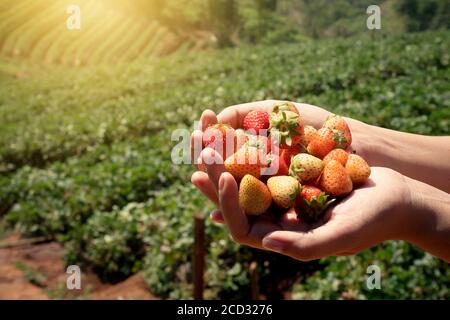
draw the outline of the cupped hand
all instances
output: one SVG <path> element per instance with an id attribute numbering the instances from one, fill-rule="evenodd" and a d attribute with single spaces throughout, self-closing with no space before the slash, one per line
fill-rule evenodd
<path id="1" fill-rule="evenodd" d="M 409 190 L 402 175 L 390 169 L 378 167 L 372 168 L 372 173 L 368 182 L 360 188 L 355 190 L 348 196 L 326 212 L 322 220 L 313 225 L 305 223 L 297 218 L 293 210 L 289 211 L 276 220 L 267 215 L 248 217 L 240 208 L 238 198 L 238 185 L 232 175 L 225 171 L 222 164 L 207 165 L 207 173 L 197 172 L 193 174 L 192 181 L 205 195 L 218 205 L 219 209 L 212 212 L 211 217 L 213 221 L 226 224 L 233 240 L 241 244 L 257 248 L 274 251 L 304 261 L 330 256 L 354 254 L 388 239 L 403 239 L 410 230 L 406 227 L 408 197 L 410 196 Z M 214 150 L 207 148 L 202 152 L 202 156 L 205 160 L 209 157 L 221 157 Z"/>
<path id="2" fill-rule="evenodd" d="M 322 220 L 312 226 L 297 219 L 295 212 L 291 210 L 275 221 L 268 215 L 253 217 L 246 216 L 239 207 L 238 194 L 238 184 L 230 173 L 226 173 L 221 156 L 209 147 L 197 154 L 192 150 L 192 160 L 202 159 L 203 168 L 192 175 L 192 183 L 220 208 L 212 212 L 211 217 L 214 222 L 227 224 L 231 236 L 236 242 L 253 247 L 275 251 L 302 260 L 309 260 L 331 255 L 342 255 L 353 254 L 387 239 L 401 238 L 404 213 L 404 199 L 410 197 L 403 176 L 394 171 L 384 168 L 373 168 L 370 179 L 365 186 L 353 191 L 349 196 L 327 211 Z M 200 126 L 191 136 L 191 145 L 201 145 L 202 133 L 208 126 L 219 122 L 228 124 L 235 128 L 241 128 L 244 116 L 252 110 L 262 110 L 270 112 L 274 104 L 279 101 L 267 100 L 228 107 L 216 116 L 212 110 L 203 111 L 200 121 Z M 322 108 L 306 104 L 295 104 L 306 124 L 319 128 L 330 113 Z"/>

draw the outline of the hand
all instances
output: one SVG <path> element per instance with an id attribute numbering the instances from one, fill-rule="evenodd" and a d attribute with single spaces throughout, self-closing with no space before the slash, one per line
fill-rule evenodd
<path id="1" fill-rule="evenodd" d="M 192 177 L 192 181 L 205 195 L 222 208 L 221 202 L 226 206 L 233 206 L 224 212 L 232 212 L 228 224 L 230 228 L 231 234 L 237 242 L 259 248 L 263 248 L 262 243 L 262 238 L 271 231 L 288 230 L 299 232 L 300 231 L 306 232 L 314 227 L 303 224 L 299 224 L 296 218 L 295 213 L 291 212 L 285 215 L 281 222 L 281 228 L 265 218 L 260 218 L 257 222 L 254 230 L 263 230 L 264 232 L 258 232 L 258 237 L 243 238 L 239 230 L 234 227 L 245 228 L 250 226 L 246 216 L 241 212 L 237 198 L 237 193 L 238 187 L 232 176 L 228 174 L 224 174 L 224 181 L 234 182 L 235 194 L 231 193 L 227 201 L 219 201 L 218 185 L 221 174 L 225 172 L 223 164 L 213 164 L 204 166 L 204 172 L 200 171 L 195 172 Z M 270 100 L 262 101 L 243 104 L 229 107 L 225 109 L 217 116 L 212 111 L 208 110 L 204 111 L 200 120 L 200 128 L 192 134 L 191 146 L 197 145 L 201 145 L 201 137 L 202 133 L 208 126 L 219 122 L 228 124 L 235 128 L 240 128 L 246 114 L 252 110 L 264 110 L 270 112 L 274 104 L 280 101 Z M 322 108 L 306 104 L 296 104 L 306 124 L 319 128 L 330 113 Z M 221 157 L 211 149 L 205 149 L 201 156 L 192 150 L 192 156 L 194 161 L 201 157 L 203 163 L 212 163 L 213 161 L 206 159 L 205 154 L 209 154 L 217 159 Z M 227 214 L 223 215 L 218 211 L 214 211 L 211 217 L 214 221 L 224 223 L 227 219 Z M 239 219 L 233 218 L 233 214 L 238 215 Z M 223 196 L 224 200 L 228 196 Z M 268 237 L 266 241 L 271 240 Z"/>
<path id="2" fill-rule="evenodd" d="M 234 178 L 228 173 L 224 171 L 223 165 L 208 165 L 207 170 L 208 174 L 201 172 L 194 173 L 192 181 L 202 192 L 218 205 L 220 209 L 212 212 L 211 217 L 215 222 L 224 223 L 228 226 L 232 238 L 238 243 L 257 248 L 270 250 L 284 254 L 300 260 L 309 260 L 316 259 L 331 255 L 345 255 L 354 254 L 388 239 L 401 239 L 407 237 L 406 233 L 413 232 L 406 226 L 415 224 L 407 220 L 409 190 L 402 175 L 392 170 L 384 168 L 372 168 L 372 174 L 369 182 L 364 186 L 354 191 L 346 198 L 335 206 L 329 209 L 323 219 L 314 225 L 307 224 L 297 219 L 295 212 L 291 210 L 285 214 L 276 222 L 267 216 L 249 217 L 243 213 L 239 206 L 238 197 L 238 186 Z M 206 148 L 202 155 L 207 158 L 215 151 Z"/>

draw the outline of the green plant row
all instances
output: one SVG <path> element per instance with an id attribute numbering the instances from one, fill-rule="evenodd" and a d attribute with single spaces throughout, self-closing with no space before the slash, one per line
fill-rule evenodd
<path id="1" fill-rule="evenodd" d="M 188 181 L 188 166 L 174 166 L 170 160 L 170 145 L 166 143 L 166 137 L 163 133 L 134 140 L 130 143 L 115 144 L 111 148 L 103 146 L 81 157 L 73 157 L 65 163 L 57 162 L 45 169 L 38 169 L 25 166 L 9 179 L 0 179 L 0 198 L 4 213 L 8 212 L 5 218 L 6 223 L 17 228 L 20 232 L 26 235 L 46 235 L 63 240 L 67 232 L 75 225 L 83 222 L 95 211 L 108 211 L 116 206 L 121 207 L 130 202 L 139 202 L 147 200 L 156 191 L 170 185 L 175 181 Z"/>
<path id="2" fill-rule="evenodd" d="M 3 171 L 9 171 L 26 164 L 41 166 L 49 162 L 81 154 L 93 146 L 110 143 L 162 130 L 166 125 L 192 122 L 204 108 L 209 107 L 218 110 L 229 104 L 267 98 L 292 99 L 318 103 L 329 109 L 336 109 L 334 96 L 342 94 L 350 95 L 352 99 L 340 100 L 343 104 L 361 102 L 370 103 L 365 96 L 356 94 L 362 90 L 376 93 L 377 88 L 386 88 L 385 82 L 398 85 L 400 97 L 394 90 L 381 105 L 376 105 L 377 101 L 370 101 L 371 108 L 382 108 L 393 99 L 404 99 L 400 103 L 407 108 L 413 108 L 417 97 L 403 98 L 403 89 L 411 91 L 413 87 L 430 88 L 425 94 L 433 97 L 432 105 L 424 104 L 419 108 L 420 116 L 427 116 L 434 112 L 439 112 L 446 107 L 445 96 L 439 88 L 433 89 L 434 81 L 439 81 L 442 88 L 449 76 L 449 66 L 448 43 L 444 41 L 446 32 L 403 36 L 372 42 L 368 40 L 341 40 L 330 42 L 296 44 L 268 48 L 260 47 L 199 54 L 188 59 L 180 57 L 147 64 L 136 64 L 130 67 L 122 66 L 113 69 L 97 68 L 88 68 L 81 71 L 62 71 L 24 81 L 12 80 L 5 83 L 0 90 L 0 118 L 4 124 L 0 129 L 0 166 Z M 225 62 L 220 55 L 229 57 Z M 409 82 L 413 76 L 415 83 Z"/>

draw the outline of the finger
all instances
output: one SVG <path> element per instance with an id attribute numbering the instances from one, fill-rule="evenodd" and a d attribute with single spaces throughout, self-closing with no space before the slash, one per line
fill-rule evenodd
<path id="1" fill-rule="evenodd" d="M 226 224 L 234 241 L 243 244 L 257 248 L 262 248 L 262 239 L 269 233 L 279 230 L 279 226 L 273 224 L 270 220 L 263 217 L 252 217 L 252 222 L 250 222 L 248 217 L 242 210 L 239 205 L 238 186 L 233 176 L 230 173 L 226 172 L 221 175 L 219 183 L 219 199 L 221 211 Z"/>
<path id="2" fill-rule="evenodd" d="M 222 214 L 220 210 L 215 210 L 211 212 L 210 217 L 212 221 L 217 222 L 215 223 L 225 224 L 225 221 Z"/>
<path id="3" fill-rule="evenodd" d="M 194 131 L 191 135 L 190 148 L 191 146 L 191 160 L 193 165 L 198 169 L 200 169 L 200 163 L 199 159 L 201 159 L 200 156 L 202 149 L 202 135 L 203 135 L 202 131 L 198 130 L 194 130 Z"/>
<path id="4" fill-rule="evenodd" d="M 214 187 L 216 194 L 218 194 L 218 185 L 220 176 L 225 170 L 225 169 L 221 155 L 212 148 L 205 148 L 201 154 L 202 160 L 205 165 L 207 173 Z"/>
<path id="5" fill-rule="evenodd" d="M 209 178 L 208 174 L 204 172 L 200 171 L 198 171 L 193 173 L 191 177 L 191 182 L 207 197 L 213 202 L 217 205 L 219 205 L 218 197 L 216 192 L 215 187 Z"/>
<path id="6" fill-rule="evenodd" d="M 264 248 L 287 255 L 299 260 L 306 261 L 317 259 L 327 256 L 334 255 L 338 253 L 347 251 L 350 246 L 351 237 L 345 234 L 336 222 L 333 220 L 326 224 L 307 232 L 289 231 L 277 231 L 270 234 L 265 237 L 262 242 Z"/>
<path id="7" fill-rule="evenodd" d="M 323 124 L 327 118 L 327 117 L 332 114 L 326 110 L 316 106 L 308 104 L 302 103 L 295 103 L 296 106 L 305 122 L 305 124 L 310 125 L 316 128 L 321 128 Z"/>
<path id="8" fill-rule="evenodd" d="M 217 117 L 219 122 L 228 124 L 235 128 L 241 128 L 245 115 L 253 110 L 260 110 L 270 112 L 275 104 L 281 102 L 280 100 L 266 100 L 262 101 L 258 101 L 230 106 L 224 109 Z M 325 120 L 331 113 L 319 107 L 313 105 L 302 103 L 294 103 L 299 111 L 299 112 L 304 119 L 306 124 L 314 126 L 316 128 L 320 128 Z"/>
<path id="9" fill-rule="evenodd" d="M 279 101 L 273 100 L 267 100 L 263 101 L 259 101 L 242 104 L 235 105 L 227 107 L 223 111 L 218 114 L 217 118 L 220 123 L 224 123 L 228 124 L 234 128 L 242 128 L 243 119 L 250 111 L 255 110 L 260 110 L 268 112 L 272 110 L 274 104 Z"/>
<path id="10" fill-rule="evenodd" d="M 200 126 L 199 130 L 203 131 L 208 127 L 211 125 L 218 123 L 217 117 L 215 113 L 211 110 L 208 109 L 204 111 L 203 112 L 200 119 Z"/>
<path id="11" fill-rule="evenodd" d="M 219 184 L 219 198 L 220 208 L 224 219 L 234 240 L 241 243 L 246 241 L 250 229 L 250 225 L 247 217 L 239 206 L 238 186 L 233 176 L 227 172 L 221 173 Z"/>

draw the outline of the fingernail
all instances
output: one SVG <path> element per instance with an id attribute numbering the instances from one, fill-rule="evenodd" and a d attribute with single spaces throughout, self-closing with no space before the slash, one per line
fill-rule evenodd
<path id="1" fill-rule="evenodd" d="M 276 252 L 281 253 L 283 248 L 283 244 L 281 242 L 268 238 L 264 238 L 262 242 L 263 247 L 269 250 Z"/>
<path id="2" fill-rule="evenodd" d="M 219 178 L 219 182 L 218 186 L 219 188 L 219 192 L 222 192 L 224 188 L 225 180 L 223 177 L 224 173 L 222 173 Z"/>

